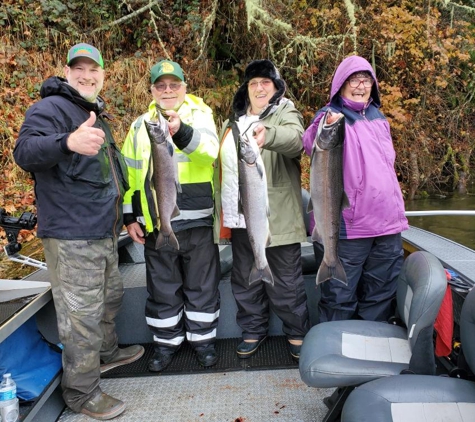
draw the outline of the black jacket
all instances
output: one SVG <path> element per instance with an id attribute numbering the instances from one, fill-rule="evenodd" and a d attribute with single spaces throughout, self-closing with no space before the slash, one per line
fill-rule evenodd
<path id="1" fill-rule="evenodd" d="M 109 127 L 104 118 L 103 101 L 99 98 L 97 103 L 86 102 L 63 78 L 51 77 L 44 82 L 40 92 L 42 99 L 31 107 L 27 112 L 13 154 L 18 165 L 25 170 L 32 173 L 35 180 L 35 188 L 38 223 L 38 237 L 43 238 L 76 239 L 99 239 L 118 236 L 122 227 L 122 201 L 124 193 L 128 189 L 126 167 L 122 156 L 114 141 Z M 90 111 L 94 111 L 97 116 L 95 127 L 101 128 L 106 133 L 106 140 L 96 156 L 86 156 L 69 151 L 66 145 L 67 137 L 89 118 Z"/>

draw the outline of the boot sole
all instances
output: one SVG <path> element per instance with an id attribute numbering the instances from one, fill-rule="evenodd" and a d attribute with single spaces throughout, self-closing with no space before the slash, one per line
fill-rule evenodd
<path id="1" fill-rule="evenodd" d="M 106 413 L 97 413 L 89 411 L 86 409 L 82 409 L 80 413 L 84 414 L 98 420 L 108 420 L 114 418 L 119 415 L 123 413 L 125 411 L 126 407 L 125 403 L 123 403 L 118 407 Z"/>
<path id="2" fill-rule="evenodd" d="M 100 367 L 100 373 L 102 374 L 112 369 L 117 367 L 135 362 L 143 356 L 145 351 L 143 347 L 140 352 L 133 356 L 127 359 L 102 365 Z"/>

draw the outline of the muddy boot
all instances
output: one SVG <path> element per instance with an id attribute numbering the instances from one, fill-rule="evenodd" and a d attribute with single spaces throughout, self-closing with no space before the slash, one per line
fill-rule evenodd
<path id="1" fill-rule="evenodd" d="M 144 347 L 140 345 L 133 345 L 122 349 L 118 349 L 118 353 L 109 361 L 104 363 L 101 359 L 100 372 L 103 373 L 112 369 L 119 366 L 129 364 L 139 359 L 143 356 L 144 352 Z"/>
<path id="2" fill-rule="evenodd" d="M 86 402 L 80 412 L 98 420 L 108 420 L 113 418 L 119 415 L 124 412 L 126 407 L 125 403 L 106 394 L 101 392 Z"/>

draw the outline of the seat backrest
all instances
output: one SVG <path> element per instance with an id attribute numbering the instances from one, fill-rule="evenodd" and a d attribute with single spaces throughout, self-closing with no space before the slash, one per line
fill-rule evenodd
<path id="1" fill-rule="evenodd" d="M 431 253 L 424 251 L 418 251 L 409 255 L 405 260 L 398 279 L 397 296 L 397 303 L 399 314 L 407 326 L 408 334 L 408 338 L 412 351 L 422 330 L 432 330 L 446 290 L 447 282 L 445 271 L 439 260 Z"/>
<path id="2" fill-rule="evenodd" d="M 465 300 L 462 309 L 460 320 L 460 333 L 464 356 L 465 359 L 473 373 L 475 373 L 475 288 L 472 288 Z"/>

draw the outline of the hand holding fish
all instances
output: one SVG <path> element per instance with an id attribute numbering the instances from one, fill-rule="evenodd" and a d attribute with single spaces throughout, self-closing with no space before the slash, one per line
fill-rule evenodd
<path id="1" fill-rule="evenodd" d="M 328 112 L 328 116 L 325 123 L 329 125 L 335 122 L 344 115 L 341 113 L 333 113 L 330 109 Z"/>
<path id="2" fill-rule="evenodd" d="M 138 222 L 135 222 L 128 225 L 127 228 L 128 233 L 134 242 L 136 242 L 140 244 L 145 244 L 144 232 L 143 231 Z"/>
<path id="3" fill-rule="evenodd" d="M 168 117 L 169 115 L 168 121 L 168 125 L 170 133 L 172 136 L 177 133 L 179 129 L 181 124 L 181 120 L 177 112 L 173 110 L 166 110 L 165 113 Z"/>
<path id="4" fill-rule="evenodd" d="M 67 146 L 69 150 L 83 155 L 92 156 L 97 154 L 101 148 L 105 138 L 104 130 L 94 127 L 96 120 L 96 114 L 91 111 L 90 116 L 84 123 L 80 125 L 78 129 L 70 134 L 67 140 Z"/>
<path id="5" fill-rule="evenodd" d="M 261 148 L 265 145 L 266 135 L 266 130 L 265 126 L 259 123 L 254 128 L 253 132 L 253 136 L 259 148 Z"/>

